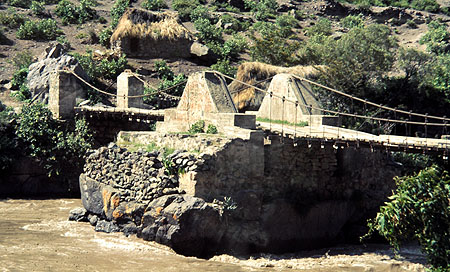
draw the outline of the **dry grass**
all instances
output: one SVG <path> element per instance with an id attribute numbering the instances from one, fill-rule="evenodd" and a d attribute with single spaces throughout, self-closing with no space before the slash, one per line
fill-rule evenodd
<path id="1" fill-rule="evenodd" d="M 158 40 L 168 40 L 175 41 L 181 39 L 192 39 L 192 35 L 179 21 L 177 14 L 173 12 L 164 12 L 162 13 L 152 12 L 136 9 L 129 9 L 122 17 L 119 22 L 116 29 L 111 37 L 111 44 L 119 40 L 125 38 L 151 39 Z"/>
<path id="2" fill-rule="evenodd" d="M 315 77 L 327 68 L 324 66 L 304 66 L 282 67 L 256 62 L 248 62 L 240 65 L 237 72 L 236 79 L 251 85 L 254 85 L 258 82 L 269 78 L 281 73 L 294 74 L 301 77 L 310 78 Z M 233 96 L 233 99 L 238 109 L 242 111 L 247 110 L 257 110 L 254 108 L 259 106 L 255 100 L 262 100 L 261 96 L 265 95 L 253 88 L 245 88 L 245 85 L 234 80 L 229 86 L 229 89 Z M 265 89 L 269 86 L 271 80 L 258 84 L 260 88 Z"/>

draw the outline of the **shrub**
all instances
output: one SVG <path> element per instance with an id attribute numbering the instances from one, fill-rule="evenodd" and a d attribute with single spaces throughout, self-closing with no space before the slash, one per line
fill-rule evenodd
<path id="1" fill-rule="evenodd" d="M 244 0 L 245 6 L 251 10 L 255 19 L 262 21 L 272 18 L 275 18 L 276 14 L 277 14 L 278 4 L 275 0 L 259 0 L 255 1 L 251 0 Z"/>
<path id="2" fill-rule="evenodd" d="M 94 60 L 93 56 L 91 51 L 87 51 L 86 54 L 82 55 L 78 53 L 74 53 L 73 55 L 78 61 L 82 67 L 85 72 L 87 73 L 90 78 L 95 80 L 100 78 L 107 79 L 114 79 L 122 72 L 123 72 L 127 64 L 127 61 L 125 55 L 121 55 L 119 58 L 110 60 L 106 59 L 98 60 Z"/>
<path id="3" fill-rule="evenodd" d="M 442 172 L 435 167 L 431 167 L 421 171 L 416 175 L 396 179 L 397 188 L 387 204 L 381 207 L 379 212 L 374 220 L 369 222 L 369 235 L 376 232 L 385 237 L 394 248 L 398 250 L 402 242 L 411 239 L 418 240 L 423 252 L 427 255 L 427 259 L 434 269 L 441 271 L 448 271 L 450 267 L 450 203 L 448 197 L 450 194 L 450 178 L 446 172 Z"/>
<path id="4" fill-rule="evenodd" d="M 13 75 L 11 82 L 11 88 L 14 90 L 21 88 L 19 87 L 26 83 L 28 72 L 28 67 L 26 68 L 22 68 L 16 71 Z"/>
<path id="5" fill-rule="evenodd" d="M 26 152 L 32 157 L 39 159 L 47 170 L 49 175 L 62 173 L 63 172 L 68 175 L 77 170 L 81 169 L 86 151 L 91 147 L 92 137 L 88 129 L 86 121 L 83 119 L 76 120 L 75 126 L 75 130 L 72 132 L 61 126 L 59 122 L 52 117 L 52 113 L 43 105 L 38 103 L 23 107 L 19 117 L 19 122 L 17 126 L 16 131 L 19 140 L 26 148 Z"/>
<path id="6" fill-rule="evenodd" d="M 188 132 L 193 134 L 200 133 L 204 133 L 205 123 L 203 120 L 200 120 L 191 125 L 191 126 Z"/>
<path id="7" fill-rule="evenodd" d="M 194 22 L 199 19 L 206 19 L 210 21 L 211 23 L 215 23 L 217 21 L 213 17 L 209 11 L 210 10 L 206 7 L 201 5 L 199 6 L 198 6 L 194 9 L 192 11 L 189 15 L 192 22 Z"/>
<path id="8" fill-rule="evenodd" d="M 341 19 L 340 22 L 342 26 L 348 29 L 351 29 L 355 27 L 364 27 L 364 20 L 362 14 L 357 14 L 359 15 L 349 15 Z"/>
<path id="9" fill-rule="evenodd" d="M 237 69 L 236 67 L 231 66 L 231 63 L 229 59 L 227 57 L 226 59 L 222 59 L 217 62 L 217 63 L 212 65 L 211 68 L 213 70 L 218 71 L 222 73 L 231 77 L 233 77 L 236 75 Z"/>
<path id="10" fill-rule="evenodd" d="M 194 9 L 201 5 L 201 4 L 200 0 L 173 0 L 172 4 L 172 8 L 178 12 L 180 19 L 184 21 L 188 21 L 190 19 L 190 15 Z"/>
<path id="11" fill-rule="evenodd" d="M 113 31 L 111 27 L 107 27 L 100 32 L 99 36 L 99 40 L 100 44 L 106 47 L 110 47 L 110 39 L 113 33 Z"/>
<path id="12" fill-rule="evenodd" d="M 9 28 L 19 28 L 24 22 L 29 20 L 24 16 L 22 15 L 17 13 L 13 8 L 7 8 L 9 9 L 5 12 L 0 12 L 0 24 L 1 24 L 8 27 Z"/>
<path id="13" fill-rule="evenodd" d="M 287 33 L 275 24 L 266 22 L 261 22 L 254 25 L 254 30 L 257 29 L 260 35 L 256 35 L 253 32 L 250 37 L 253 41 L 253 46 L 250 47 L 250 54 L 253 60 L 276 65 L 288 66 L 296 63 L 296 59 L 295 55 L 299 45 L 298 41 L 289 40 L 289 37 L 284 36 Z"/>
<path id="14" fill-rule="evenodd" d="M 45 8 L 43 4 L 43 3 L 36 1 L 32 1 L 31 6 L 30 8 L 33 14 L 37 16 L 43 16 L 45 13 Z"/>
<path id="15" fill-rule="evenodd" d="M 39 41 L 54 40 L 63 33 L 55 21 L 51 19 L 42 20 L 37 22 L 35 21 L 27 21 L 20 26 L 16 34 L 17 38 L 22 39 L 36 40 Z"/>
<path id="16" fill-rule="evenodd" d="M 217 127 L 211 124 L 209 124 L 207 128 L 206 133 L 211 134 L 217 134 L 218 132 Z"/>
<path id="17" fill-rule="evenodd" d="M 442 24 L 437 21 L 431 21 L 428 25 L 428 32 L 421 38 L 419 42 L 427 45 L 427 50 L 432 53 L 439 54 L 446 52 L 448 49 L 450 38 L 450 32 L 447 31 L 445 24 Z"/>
<path id="18" fill-rule="evenodd" d="M 332 34 L 332 30 L 331 21 L 327 19 L 320 19 L 316 24 L 306 29 L 306 35 L 311 37 L 312 36 L 321 35 L 328 36 Z"/>
<path id="19" fill-rule="evenodd" d="M 61 0 L 58 4 L 55 10 L 56 15 L 61 18 L 62 22 L 66 24 L 68 23 L 75 24 L 82 24 L 90 20 L 92 20 L 98 17 L 96 11 L 91 7 L 95 4 L 89 0 L 81 0 L 79 5 L 75 5 L 75 4 L 67 0 Z"/>
<path id="20" fill-rule="evenodd" d="M 241 52 L 245 50 L 248 46 L 247 41 L 244 37 L 238 34 L 234 34 L 232 38 L 224 42 L 222 46 L 220 46 L 216 53 L 220 55 L 222 59 L 229 58 L 233 59 L 238 57 L 240 53 Z"/>
<path id="21" fill-rule="evenodd" d="M 194 25 L 198 32 L 196 35 L 202 41 L 206 43 L 212 43 L 220 41 L 222 41 L 222 34 L 223 30 L 222 29 L 217 27 L 213 24 L 211 22 L 208 18 L 198 18 L 194 23 Z"/>
<path id="22" fill-rule="evenodd" d="M 147 0 L 143 2 L 142 3 L 142 7 L 149 10 L 158 11 L 164 8 L 167 8 L 167 5 L 164 0 Z"/>
<path id="23" fill-rule="evenodd" d="M 113 7 L 112 8 L 110 14 L 111 12 L 111 26 L 113 30 L 117 25 L 120 19 L 124 13 L 128 8 L 130 4 L 130 0 L 116 0 Z"/>
<path id="24" fill-rule="evenodd" d="M 7 1 L 10 6 L 18 7 L 27 9 L 30 8 L 32 1 L 33 0 L 9 0 Z"/>
<path id="25" fill-rule="evenodd" d="M 285 15 L 278 16 L 276 19 L 276 24 L 280 30 L 282 36 L 288 37 L 293 33 L 292 28 L 296 27 L 298 24 L 298 22 L 293 16 L 285 14 Z"/>

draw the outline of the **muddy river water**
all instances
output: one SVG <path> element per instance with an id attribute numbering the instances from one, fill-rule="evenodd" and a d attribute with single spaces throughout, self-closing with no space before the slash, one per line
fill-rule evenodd
<path id="1" fill-rule="evenodd" d="M 81 206 L 81 201 L 77 199 L 31 200 L 8 200 L 0 200 L 0 271 L 161 271 L 291 271 L 424 271 L 424 259 L 417 247 L 410 247 L 403 250 L 401 259 L 394 259 L 392 253 L 386 245 L 358 246 L 345 246 L 313 251 L 281 255 L 263 254 L 244 257 L 237 257 L 222 255 L 206 260 L 178 255 L 167 247 L 151 242 L 147 242 L 135 237 L 126 237 L 120 233 L 109 234 L 96 232 L 88 223 L 80 223 L 67 221 L 69 210 Z"/>

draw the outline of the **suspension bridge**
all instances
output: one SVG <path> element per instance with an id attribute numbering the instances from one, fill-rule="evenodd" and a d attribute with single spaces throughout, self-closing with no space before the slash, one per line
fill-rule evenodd
<path id="1" fill-rule="evenodd" d="M 238 114 L 235 105 L 240 103 L 239 98 L 240 91 L 250 88 L 264 95 L 264 99 L 258 112 L 250 112 L 258 117 L 255 128 L 265 131 L 267 135 L 279 135 L 281 139 L 290 139 L 294 144 L 319 145 L 332 144 L 334 148 L 358 147 L 413 153 L 431 153 L 442 154 L 444 158 L 448 158 L 450 147 L 450 137 L 448 133 L 450 118 L 413 112 L 378 104 L 323 85 L 306 78 L 290 75 L 284 78 L 276 76 L 265 80 L 271 82 L 268 89 L 260 88 L 262 81 L 252 84 L 241 81 L 216 71 L 206 72 L 205 83 L 194 82 L 189 85 L 189 80 L 163 90 L 157 90 L 150 94 L 142 94 L 143 87 L 148 85 L 140 76 L 128 70 L 129 76 L 135 78 L 135 92 L 131 94 L 132 85 L 128 86 L 128 92 L 109 93 L 99 89 L 83 79 L 71 71 L 65 70 L 63 72 L 70 73 L 90 88 L 104 95 L 114 97 L 118 105 L 121 101 L 140 101 L 137 106 L 132 104 L 119 107 L 106 107 L 82 106 L 74 108 L 76 113 L 86 116 L 106 116 L 140 122 L 164 121 L 169 122 L 180 117 L 181 113 L 186 115 L 182 121 L 184 127 L 192 124 L 198 114 L 188 111 L 200 111 L 202 116 L 207 116 L 208 111 L 214 112 L 204 100 L 205 93 L 195 96 L 195 91 L 184 92 L 177 109 L 185 108 L 181 111 L 175 112 L 171 110 L 152 110 L 141 108 L 143 98 L 150 96 L 160 96 L 179 101 L 180 97 L 169 94 L 172 89 L 187 83 L 190 88 L 201 88 L 212 89 L 208 94 L 212 96 L 211 100 L 215 106 L 215 111 L 220 112 Z M 311 86 L 344 98 L 350 99 L 352 103 L 360 103 L 366 108 L 370 107 L 377 113 L 384 113 L 382 117 L 354 112 L 325 109 L 315 100 Z M 352 129 L 345 128 L 340 124 L 343 118 L 359 119 L 363 123 L 375 123 L 389 128 L 390 133 L 377 135 Z M 237 91 L 233 101 L 227 88 L 223 86 L 226 79 L 240 83 L 243 87 Z M 412 129 L 422 131 L 422 137 L 412 136 Z M 438 137 L 429 137 L 430 131 L 437 132 Z M 332 120 L 333 126 L 323 120 Z M 218 86 L 221 91 L 213 90 Z M 402 130 L 401 134 L 394 133 Z"/>

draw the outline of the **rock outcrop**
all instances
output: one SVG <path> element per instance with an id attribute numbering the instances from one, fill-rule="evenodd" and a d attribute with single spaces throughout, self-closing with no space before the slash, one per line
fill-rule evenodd
<path id="1" fill-rule="evenodd" d="M 48 103 L 50 82 L 50 78 L 51 74 L 59 70 L 68 69 L 75 72 L 79 76 L 88 81 L 89 77 L 75 58 L 65 53 L 63 46 L 59 44 L 51 44 L 41 56 L 39 60 L 29 66 L 29 72 L 27 78 L 28 86 L 31 93 L 32 97 L 43 103 Z M 80 84 L 80 93 L 76 96 L 83 96 Z"/>

